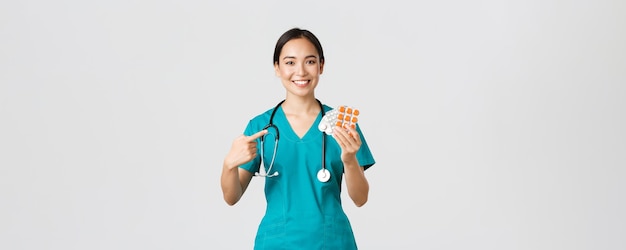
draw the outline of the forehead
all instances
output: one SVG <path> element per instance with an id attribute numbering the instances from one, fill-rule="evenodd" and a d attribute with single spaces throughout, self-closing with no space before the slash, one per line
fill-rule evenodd
<path id="1" fill-rule="evenodd" d="M 289 41 L 284 45 L 281 51 L 281 58 L 286 56 L 293 57 L 306 57 L 312 55 L 318 57 L 318 53 L 314 45 L 308 39 L 304 38 L 297 38 Z"/>

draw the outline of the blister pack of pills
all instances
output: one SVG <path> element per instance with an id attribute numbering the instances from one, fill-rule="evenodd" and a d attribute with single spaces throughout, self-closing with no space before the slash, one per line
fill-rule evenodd
<path id="1" fill-rule="evenodd" d="M 332 135 L 333 129 L 337 126 L 341 127 L 348 126 L 356 129 L 356 124 L 358 121 L 359 110 L 353 107 L 343 105 L 345 106 L 340 106 L 327 112 L 326 113 L 320 122 L 318 126 L 319 130 L 324 132 L 329 135 Z"/>

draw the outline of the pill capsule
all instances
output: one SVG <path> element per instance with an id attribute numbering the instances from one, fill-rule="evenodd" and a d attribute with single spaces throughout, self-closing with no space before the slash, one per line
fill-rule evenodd
<path id="1" fill-rule="evenodd" d="M 318 126 L 319 129 L 329 135 L 332 135 L 333 129 L 337 127 L 348 128 L 356 129 L 356 124 L 358 120 L 357 116 L 360 114 L 360 110 L 354 108 L 346 105 L 342 105 L 325 113 L 324 117 L 323 117 Z"/>

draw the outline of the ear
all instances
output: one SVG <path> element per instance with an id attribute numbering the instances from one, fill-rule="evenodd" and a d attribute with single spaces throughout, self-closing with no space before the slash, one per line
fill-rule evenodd
<path id="1" fill-rule="evenodd" d="M 324 62 L 322 62 L 320 63 L 319 74 L 321 75 L 323 73 L 324 67 Z"/>
<path id="2" fill-rule="evenodd" d="M 275 62 L 274 65 L 275 75 L 278 77 L 280 77 L 280 71 L 278 62 Z"/>

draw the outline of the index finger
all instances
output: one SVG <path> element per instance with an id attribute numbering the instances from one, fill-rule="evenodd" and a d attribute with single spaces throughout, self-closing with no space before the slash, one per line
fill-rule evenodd
<path id="1" fill-rule="evenodd" d="M 267 132 L 266 128 L 265 130 L 262 130 L 252 135 L 247 138 L 249 141 L 253 141 L 262 136 L 266 134 Z"/>

